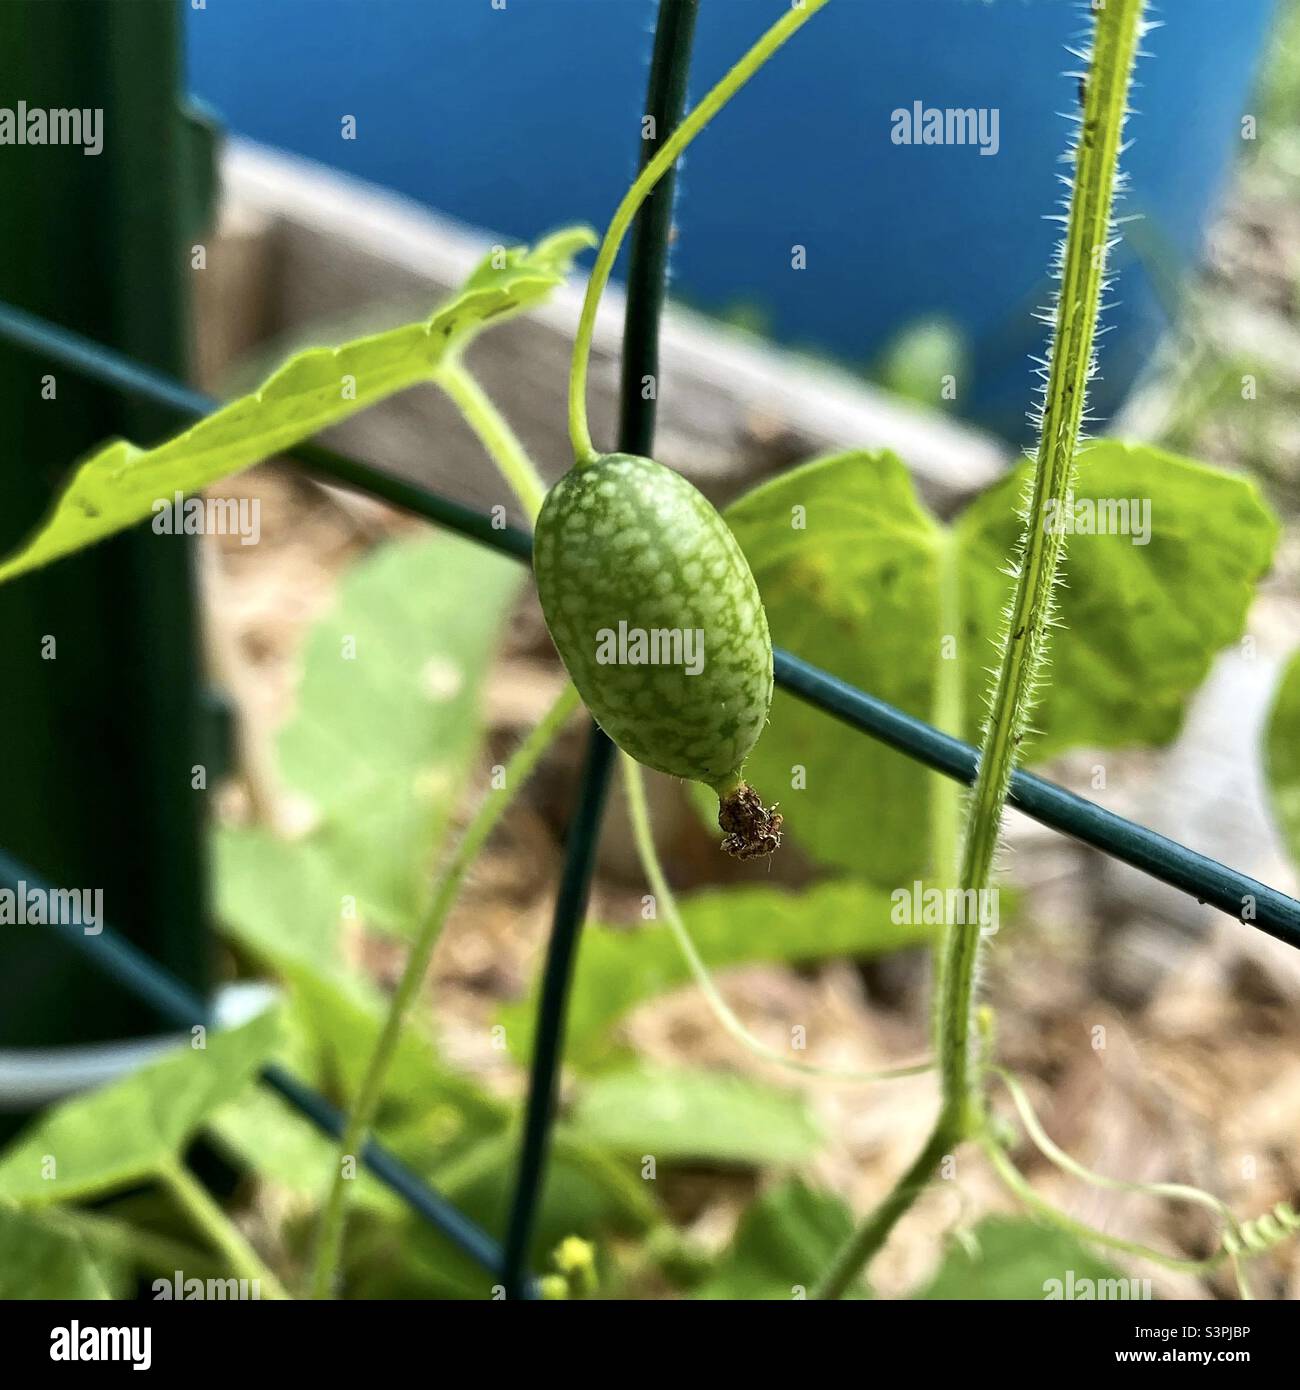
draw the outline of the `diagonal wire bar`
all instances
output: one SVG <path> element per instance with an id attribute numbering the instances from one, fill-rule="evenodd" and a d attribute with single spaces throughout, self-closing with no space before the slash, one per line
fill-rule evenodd
<path id="1" fill-rule="evenodd" d="M 1300 950 L 1300 901 L 1141 825 L 1132 822 L 1048 780 L 1018 769 L 1012 775 L 1008 802 L 1030 817 L 1097 849 Z M 946 776 L 970 785 L 976 777 L 979 750 L 778 648 L 774 653 L 777 683 L 791 693 Z"/>
<path id="2" fill-rule="evenodd" d="M 1017 769 L 1012 778 L 1009 802 L 1031 817 L 1300 949 L 1300 902 L 1236 870 L 1109 811 L 1034 774 Z M 776 684 L 794 695 L 944 775 L 966 783 L 972 782 L 978 754 L 974 747 L 778 648 L 774 652 Z M 78 334 L 0 302 L 0 335 L 100 382 L 171 407 L 185 418 L 201 417 L 217 407 L 211 398 Z M 283 453 L 317 475 L 377 497 L 523 561 L 531 558 L 531 536 L 520 528 L 495 529 L 489 516 L 368 464 L 313 444 L 301 444 Z"/>
<path id="3" fill-rule="evenodd" d="M 50 923 L 51 930 L 115 982 L 181 1030 L 212 1022 L 209 1002 L 106 924 L 92 935 L 73 923 Z M 425 1221 L 493 1275 L 500 1276 L 503 1265 L 502 1252 L 496 1241 L 374 1139 L 369 1140 L 359 1155 L 367 1169 Z M 335 1138 L 341 1137 L 346 1117 L 324 1097 L 279 1063 L 270 1063 L 260 1073 L 260 1080 L 321 1130 Z M 0 849 L 0 882 L 15 890 L 22 885 L 49 895 L 53 890 L 40 874 Z"/>
<path id="4" fill-rule="evenodd" d="M 586 913 L 602 817 L 614 764 L 614 745 L 592 721 L 577 810 L 571 823 L 543 973 L 517 1180 L 513 1192 L 504 1249 L 506 1297 L 512 1299 L 524 1291 L 527 1261 L 541 1201 L 563 1049 L 565 1020 L 578 938 Z M 618 443 L 624 452 L 649 456 L 653 449 L 657 388 L 647 395 L 641 384 L 648 378 L 657 384 L 659 328 L 665 291 L 676 172 L 669 170 L 643 204 L 633 225 L 624 326 Z M 641 168 L 682 119 L 699 0 L 660 0 L 649 74 L 645 114 L 653 119 L 654 138 L 642 140 Z"/>

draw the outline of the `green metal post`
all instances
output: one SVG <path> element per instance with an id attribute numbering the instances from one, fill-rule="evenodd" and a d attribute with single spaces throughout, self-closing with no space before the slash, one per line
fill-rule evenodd
<path id="1" fill-rule="evenodd" d="M 208 763 L 200 705 L 191 541 L 140 529 L 0 589 L 0 843 L 59 887 L 102 889 L 104 915 L 186 984 L 202 992 L 208 985 L 205 878 L 200 830 L 208 793 L 194 787 L 194 767 Z M 184 374 L 185 294 L 195 222 L 195 171 L 204 167 L 203 149 L 180 106 L 180 10 L 173 0 L 8 0 L 0 6 L 0 109 L 27 115 L 26 137 L 38 128 L 32 111 L 82 111 L 82 144 L 0 143 L 0 296 L 167 371 Z M 172 418 L 154 407 L 131 402 L 30 352 L 0 345 L 0 553 L 13 547 L 49 506 L 77 457 L 116 433 L 146 442 L 164 432 Z M 0 925 L 0 1047 L 41 1047 L 118 1039 L 159 1030 L 162 1018 L 107 986 L 45 926 Z"/>

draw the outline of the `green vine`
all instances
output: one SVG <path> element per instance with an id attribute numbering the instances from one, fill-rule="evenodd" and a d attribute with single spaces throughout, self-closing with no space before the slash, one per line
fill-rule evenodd
<path id="1" fill-rule="evenodd" d="M 312 1298 L 329 1298 L 337 1281 L 349 1180 L 345 1175 L 347 1159 L 357 1162 L 377 1110 L 408 1012 L 423 980 L 448 913 L 458 897 L 466 872 L 543 754 L 578 705 L 576 690 L 567 683 L 564 691 L 517 749 L 505 767 L 502 790 L 489 793 L 474 815 L 444 871 L 421 919 L 402 975 L 391 1000 L 383 1026 L 370 1055 L 362 1081 L 352 1103 L 336 1154 L 330 1190 L 320 1216 L 310 1284 Z"/>
<path id="2" fill-rule="evenodd" d="M 1001 1068 L 989 1067 L 987 1071 L 1005 1084 L 1027 1136 L 1042 1155 L 1058 1169 L 1093 1187 L 1188 1203 L 1208 1209 L 1221 1219 L 1220 1244 L 1215 1254 L 1201 1261 L 1181 1260 L 1135 1242 L 1125 1241 L 1076 1222 L 1035 1195 L 1030 1203 L 1051 1221 L 1095 1243 L 1119 1249 L 1174 1269 L 1197 1273 L 1209 1272 L 1229 1260 L 1242 1298 L 1251 1298 L 1244 1268 L 1246 1260 L 1268 1253 L 1300 1232 L 1300 1217 L 1287 1202 L 1279 1202 L 1267 1214 L 1241 1222 L 1223 1200 L 1208 1191 L 1185 1184 L 1158 1182 L 1133 1182 L 1096 1173 L 1062 1150 L 1047 1134 L 1019 1080 Z M 1003 1145 L 997 1139 L 989 1126 L 980 1139 L 995 1169 L 1012 1190 L 1023 1197 L 1026 1180 L 1015 1170 Z"/>
<path id="3" fill-rule="evenodd" d="M 589 355 L 598 307 L 623 240 L 643 202 L 678 157 L 707 124 L 792 35 L 827 4 L 829 0 L 803 0 L 772 25 L 671 133 L 640 173 L 618 205 L 600 247 L 588 284 L 576 336 L 569 380 L 568 409 L 569 432 L 576 463 L 580 468 L 600 458 L 592 440 L 587 419 L 586 396 Z"/>
<path id="4" fill-rule="evenodd" d="M 958 571 L 958 549 L 954 532 L 947 533 L 939 549 L 939 605 L 941 617 L 941 640 L 953 639 L 953 651 L 940 651 L 932 700 L 931 721 L 935 727 L 960 737 L 963 732 L 963 699 L 961 669 L 955 648 L 961 622 L 960 581 Z M 937 772 L 931 774 L 931 811 L 930 822 L 931 872 L 940 890 L 955 886 L 958 879 L 962 804 L 961 787 L 953 780 Z M 940 1020 L 943 995 L 944 938 L 940 938 L 931 950 L 932 982 L 931 1029 L 936 1053 L 942 1046 Z"/>
<path id="5" fill-rule="evenodd" d="M 1047 523 L 1062 510 L 1073 480 L 1109 250 L 1113 243 L 1112 209 L 1131 77 L 1141 35 L 1144 0 L 1111 0 L 1094 10 L 1094 39 L 1080 132 L 1074 151 L 1074 172 L 1054 320 L 1055 328 L 1042 406 L 1041 431 L 1030 491 L 1023 510 L 1024 533 L 1011 570 L 1015 580 L 967 821 L 959 879 L 965 902 L 973 901 L 988 888 L 1009 784 L 1028 723 L 1054 619 L 1053 596 L 1064 548 L 1064 531 Z M 938 1162 L 956 1146 L 983 1131 L 982 1105 L 972 1080 L 972 1036 L 974 989 L 980 938 L 978 922 L 949 924 L 939 967 L 937 1019 L 942 1096 L 940 1112 L 927 1143 L 904 1177 L 838 1253 L 816 1296 L 838 1298 L 886 1240 L 894 1225 L 927 1185 Z"/>
<path id="6" fill-rule="evenodd" d="M 238 1277 L 256 1285 L 262 1295 L 271 1299 L 284 1300 L 290 1297 L 276 1276 L 265 1264 L 215 1200 L 178 1159 L 166 1164 L 159 1170 L 159 1179 L 196 1227 L 206 1236 L 211 1245 L 225 1257 Z"/>
<path id="7" fill-rule="evenodd" d="M 1024 512 L 1025 528 L 1013 569 L 1017 580 L 1008 616 L 969 813 L 961 870 L 961 888 L 984 891 L 991 875 L 1009 783 L 1034 702 L 1054 618 L 1054 591 L 1064 550 L 1064 532 L 1049 520 L 1062 512 L 1073 481 L 1088 384 L 1094 366 L 1094 344 L 1108 252 L 1112 245 L 1112 208 L 1130 80 L 1140 37 L 1144 0 L 1114 0 L 1098 12 L 1082 127 L 1075 153 L 1075 173 L 1049 369 L 1044 391 L 1041 433 L 1031 487 Z M 979 932 L 950 928 L 943 1004 L 946 1046 L 943 1064 L 945 1099 L 959 1111 L 960 1138 L 969 1132 L 970 1014 Z"/>
<path id="8" fill-rule="evenodd" d="M 1201 1274 L 1210 1272 L 1222 1262 L 1224 1256 L 1220 1254 L 1201 1260 L 1186 1260 L 1171 1256 L 1140 1243 L 1109 1234 L 1072 1218 L 1041 1196 L 1015 1166 L 1002 1148 L 986 1134 L 980 1142 L 995 1171 L 1015 1196 L 1053 1225 L 1083 1240 L 1103 1247 L 1151 1261 L 1163 1267 L 1186 1273 Z"/>

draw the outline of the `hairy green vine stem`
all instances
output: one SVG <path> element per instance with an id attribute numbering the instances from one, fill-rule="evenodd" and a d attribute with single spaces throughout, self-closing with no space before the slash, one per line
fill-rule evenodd
<path id="1" fill-rule="evenodd" d="M 423 980 L 446 917 L 458 896 L 466 873 L 539 760 L 579 704 L 575 688 L 569 683 L 544 717 L 528 734 L 505 766 L 501 789 L 490 792 L 476 811 L 445 868 L 420 922 L 401 978 L 393 994 L 383 1026 L 370 1055 L 362 1081 L 352 1103 L 336 1155 L 330 1190 L 320 1217 L 310 1287 L 312 1298 L 330 1298 L 337 1280 L 349 1179 L 344 1175 L 349 1158 L 359 1170 L 359 1156 L 380 1101 L 384 1084 L 399 1042 L 407 1014 Z"/>
<path id="2" fill-rule="evenodd" d="M 683 120 L 645 166 L 616 209 L 598 252 L 589 281 L 577 331 L 569 381 L 568 417 L 570 438 L 577 466 L 585 466 L 600 457 L 590 435 L 586 405 L 588 363 L 597 310 L 624 237 L 643 201 L 680 155 L 705 126 L 792 35 L 827 4 L 830 0 L 803 0 L 769 28 L 753 46 Z"/>
<path id="3" fill-rule="evenodd" d="M 1144 0 L 1112 0 L 1097 13 L 1085 108 L 1075 154 L 1075 172 L 1055 317 L 1055 331 L 1042 409 L 1042 427 L 1020 549 L 1013 570 L 1017 575 L 970 805 L 961 871 L 961 888 L 982 891 L 989 883 L 1010 779 L 1028 723 L 1054 617 L 1053 593 L 1064 549 L 1064 530 L 1052 521 L 1063 512 L 1073 480 L 1088 383 L 1093 371 L 1095 334 L 1112 236 L 1112 209 L 1131 76 L 1141 32 Z M 952 928 L 944 1000 L 949 1046 L 943 1061 L 946 1098 L 963 1109 L 961 1124 L 968 1126 L 970 1008 L 979 936 L 977 930 Z"/>
<path id="4" fill-rule="evenodd" d="M 958 573 L 956 532 L 951 530 L 940 540 L 938 560 L 941 643 L 932 699 L 931 721 L 936 728 L 959 737 L 963 736 L 964 713 L 961 669 L 956 649 L 961 622 L 960 582 Z M 945 891 L 958 883 L 961 819 L 963 801 L 959 784 L 936 772 L 931 775 L 931 875 L 937 888 Z M 931 1028 L 935 1053 L 941 1049 L 941 1015 L 945 938 L 940 935 L 929 952 L 932 965 L 931 996 Z M 951 651 L 946 647 L 951 638 Z"/>
<path id="5" fill-rule="evenodd" d="M 221 1207 L 178 1159 L 167 1164 L 158 1172 L 160 1180 L 194 1224 L 227 1260 L 238 1277 L 256 1283 L 261 1296 L 282 1301 L 291 1297 L 276 1276 L 264 1263 L 253 1248 L 232 1223 Z"/>
<path id="6" fill-rule="evenodd" d="M 1042 406 L 1041 432 L 1031 489 L 1024 511 L 1025 530 L 1012 572 L 1015 580 L 966 826 L 959 883 L 969 902 L 989 886 L 1008 787 L 1025 732 L 1053 621 L 1053 595 L 1064 547 L 1064 529 L 1050 523 L 1062 512 L 1073 479 L 1109 251 L 1112 245 L 1112 212 L 1130 81 L 1142 31 L 1143 0 L 1110 0 L 1094 9 L 1094 34 L 1083 115 L 1074 154 L 1074 172 L 1054 321 L 1055 328 Z M 960 1143 L 980 1132 L 983 1111 L 972 1080 L 972 1014 L 980 934 L 977 922 L 949 924 L 939 971 L 938 1031 L 943 1099 L 940 1114 L 924 1150 L 897 1186 L 841 1249 L 816 1296 L 838 1298 L 887 1238 L 894 1225 L 924 1188 L 938 1161 Z"/>
<path id="7" fill-rule="evenodd" d="M 766 1061 L 804 1076 L 850 1084 L 866 1084 L 924 1074 L 934 1068 L 931 1060 L 874 1071 L 858 1071 L 825 1067 L 792 1059 L 754 1036 L 722 997 L 683 920 L 673 892 L 669 887 L 655 846 L 641 766 L 627 754 L 621 754 L 625 791 L 633 834 L 642 868 L 688 969 L 722 1027 L 745 1048 Z"/>

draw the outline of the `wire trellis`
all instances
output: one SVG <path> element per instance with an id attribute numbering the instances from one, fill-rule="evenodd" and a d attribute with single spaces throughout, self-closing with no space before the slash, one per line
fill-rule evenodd
<path id="1" fill-rule="evenodd" d="M 359 1156 L 372 1175 L 504 1286 L 507 1298 L 534 1296 L 527 1260 L 545 1177 L 572 968 L 594 868 L 595 851 L 613 764 L 614 745 L 592 723 L 578 803 L 570 824 L 544 970 L 519 1162 L 504 1243 L 497 1241 L 372 1138 Z M 1022 812 L 1296 948 L 1300 948 L 1300 901 L 1031 773 L 1014 773 L 1009 801 Z M 658 329 L 664 291 L 673 189 L 667 176 L 641 210 L 633 233 L 625 325 L 619 447 L 646 456 L 653 451 L 655 400 L 645 400 L 641 380 L 657 374 Z M 974 780 L 979 754 L 974 747 L 778 648 L 774 655 L 777 686 L 947 777 L 968 784 Z M 172 378 L 62 327 L 0 302 L 0 337 L 126 395 L 168 408 L 185 420 L 210 414 L 219 403 Z M 489 515 L 323 446 L 304 442 L 286 456 L 320 477 L 371 495 L 527 563 L 531 558 L 532 536 L 517 527 L 497 528 Z M 209 1004 L 109 926 L 93 936 L 65 923 L 55 930 L 114 982 L 182 1029 L 210 1020 Z M 698 0 L 660 0 L 646 106 L 662 141 L 681 118 Z M 271 1064 L 260 1079 L 328 1136 L 340 1137 L 345 1117 L 329 1101 L 279 1064 Z M 40 875 L 0 850 L 0 882 L 43 887 Z M 642 159 L 652 156 L 656 142 L 644 141 Z"/>

